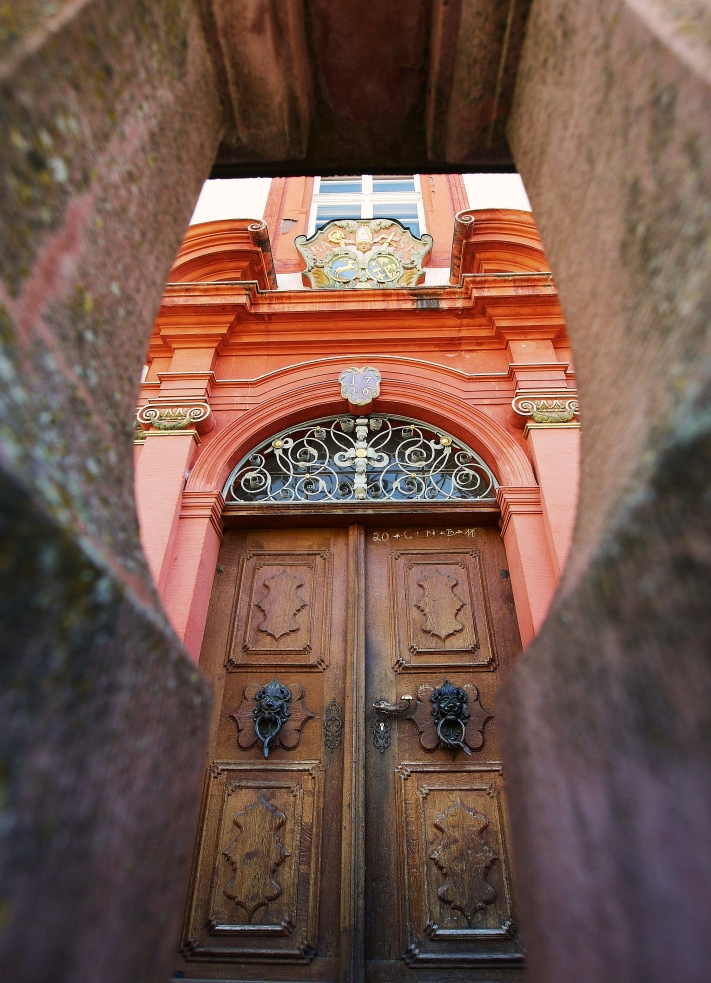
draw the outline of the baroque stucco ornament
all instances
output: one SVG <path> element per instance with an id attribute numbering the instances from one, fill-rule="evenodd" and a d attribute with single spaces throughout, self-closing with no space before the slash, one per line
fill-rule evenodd
<path id="1" fill-rule="evenodd" d="M 378 369 L 371 366 L 360 368 L 355 367 L 346 369 L 339 376 L 342 397 L 355 406 L 363 406 L 367 405 L 380 395 L 380 384 L 382 377 Z"/>
<path id="2" fill-rule="evenodd" d="M 211 431 L 215 426 L 215 421 L 208 403 L 203 401 L 195 402 L 184 401 L 180 403 L 168 402 L 161 399 L 153 400 L 138 410 L 135 421 L 145 432 L 151 429 L 163 432 L 177 432 L 193 429 L 202 435 Z"/>
<path id="3" fill-rule="evenodd" d="M 577 392 L 569 390 L 563 393 L 559 392 L 547 393 L 523 393 L 516 396 L 512 403 L 513 412 L 519 420 L 528 418 L 537 424 L 553 425 L 571 422 L 575 417 L 579 416 L 579 405 Z"/>
<path id="4" fill-rule="evenodd" d="M 373 288 L 414 286 L 424 282 L 423 259 L 432 248 L 433 240 L 427 233 L 418 239 L 395 219 L 363 219 L 359 220 L 335 220 L 326 224 L 309 239 L 302 235 L 295 238 L 295 245 L 307 265 L 302 277 L 306 286 L 317 288 Z"/>

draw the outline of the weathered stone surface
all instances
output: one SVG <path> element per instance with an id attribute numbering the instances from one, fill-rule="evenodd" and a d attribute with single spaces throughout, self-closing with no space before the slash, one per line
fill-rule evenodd
<path id="1" fill-rule="evenodd" d="M 0 828 L 0 975 L 4 981 L 159 981 L 168 973 L 184 892 L 209 705 L 206 687 L 173 636 L 156 599 L 138 540 L 132 485 L 133 413 L 142 360 L 164 282 L 219 141 L 221 112 L 199 20 L 189 1 L 6 4 L 0 13 L 0 424 L 0 644 L 3 650 L 0 749 L 4 792 Z"/>
<path id="2" fill-rule="evenodd" d="M 558 285 L 574 349 L 584 419 L 582 488 L 578 524 L 564 581 L 547 623 L 514 672 L 500 704 L 525 934 L 532 981 L 705 980 L 711 955 L 708 916 L 711 905 L 711 766 L 711 665 L 711 442 L 709 332 L 711 309 L 711 131 L 708 126 L 710 69 L 704 9 L 687 5 L 611 0 L 584 4 L 539 0 L 533 6 L 509 135 Z"/>
<path id="3" fill-rule="evenodd" d="M 240 175 L 431 171 L 467 162 L 470 169 L 513 169 L 505 131 L 530 0 L 371 0 L 366 9 L 348 0 L 244 0 L 236 7 L 231 0 L 206 0 L 202 7 L 215 61 L 230 112 L 225 114 L 226 128 L 213 175 L 232 178 Z"/>
<path id="4" fill-rule="evenodd" d="M 102 562 L 30 500 L 26 492 L 5 475 L 0 490 L 0 704 L 1 815 L 0 864 L 1 974 L 4 981 L 74 980 L 162 980 L 168 975 L 188 869 L 208 703 L 203 679 L 170 636 L 162 619 L 150 611 Z"/>

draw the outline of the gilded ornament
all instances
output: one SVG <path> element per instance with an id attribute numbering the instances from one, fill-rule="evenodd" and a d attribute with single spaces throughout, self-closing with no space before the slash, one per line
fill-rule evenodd
<path id="1" fill-rule="evenodd" d="M 550 425 L 570 423 L 579 413 L 579 405 L 577 395 L 574 391 L 548 393 L 528 393 L 516 395 L 512 403 L 512 408 L 517 417 L 522 418 L 530 417 L 534 423 Z"/>
<path id="2" fill-rule="evenodd" d="M 395 219 L 363 219 L 359 220 L 336 220 L 325 225 L 309 239 L 302 235 L 296 237 L 295 244 L 306 264 L 306 269 L 302 275 L 305 285 L 316 288 L 373 288 L 414 286 L 424 282 L 423 259 L 432 248 L 433 238 L 426 234 L 419 238 Z"/>

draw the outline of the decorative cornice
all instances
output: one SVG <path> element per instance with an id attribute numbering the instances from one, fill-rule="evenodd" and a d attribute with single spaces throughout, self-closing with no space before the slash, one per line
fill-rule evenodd
<path id="1" fill-rule="evenodd" d="M 203 435 L 213 430 L 215 426 L 215 420 L 208 403 L 203 401 L 182 400 L 178 402 L 157 398 L 151 400 L 137 411 L 136 419 L 145 432 L 151 430 L 167 433 L 183 432 L 193 428 L 197 434 Z"/>
<path id="2" fill-rule="evenodd" d="M 533 216 L 530 212 L 510 209 L 468 209 L 455 215 L 450 273 L 450 284 L 460 283 L 465 275 L 490 272 L 517 271 L 541 272 L 550 270 Z"/>
<path id="3" fill-rule="evenodd" d="M 531 430 L 547 430 L 551 429 L 558 430 L 562 430 L 571 429 L 580 430 L 580 424 L 576 420 L 571 422 L 557 423 L 536 423 L 527 422 L 523 431 L 523 437 L 526 438 Z"/>
<path id="4" fill-rule="evenodd" d="M 512 402 L 512 408 L 516 422 L 522 427 L 528 422 L 529 418 L 536 424 L 546 426 L 556 426 L 570 423 L 575 417 L 579 416 L 579 404 L 576 390 L 553 390 L 548 392 L 519 392 Z"/>
<path id="5" fill-rule="evenodd" d="M 225 506 L 225 502 L 221 492 L 205 492 L 185 491 L 182 496 L 180 516 L 181 519 L 208 519 L 221 541 L 223 538 L 223 531 L 222 514 Z"/>
<path id="6" fill-rule="evenodd" d="M 506 533 L 511 516 L 515 514 L 539 515 L 543 513 L 540 498 L 540 488 L 536 486 L 500 486 L 497 493 L 497 502 L 501 511 L 500 527 L 502 536 Z"/>

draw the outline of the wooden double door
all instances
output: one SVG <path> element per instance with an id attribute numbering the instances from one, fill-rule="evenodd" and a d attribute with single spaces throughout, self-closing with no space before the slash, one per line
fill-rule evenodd
<path id="1" fill-rule="evenodd" d="M 505 555 L 498 528 L 437 525 L 429 528 L 376 527 L 228 530 L 221 550 L 201 662 L 216 686 L 214 722 L 195 858 L 176 976 L 203 980 L 329 981 L 333 983 L 521 980 L 523 957 L 517 931 L 494 697 L 499 681 L 521 648 Z"/>

